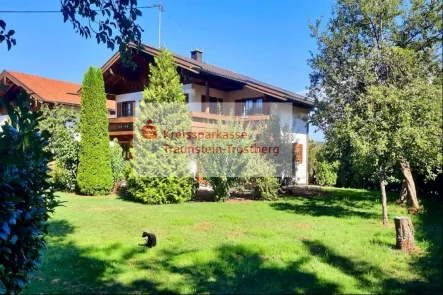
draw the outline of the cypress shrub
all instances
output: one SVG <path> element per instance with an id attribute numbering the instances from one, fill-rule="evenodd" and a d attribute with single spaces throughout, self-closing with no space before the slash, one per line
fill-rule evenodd
<path id="1" fill-rule="evenodd" d="M 109 140 L 108 123 L 106 103 L 106 96 L 104 88 L 104 83 L 101 70 L 90 67 L 83 78 L 82 89 L 80 119 L 80 142 L 79 163 L 77 177 L 77 190 L 79 194 L 91 195 L 108 194 L 113 186 L 113 175 L 111 165 L 111 154 Z"/>

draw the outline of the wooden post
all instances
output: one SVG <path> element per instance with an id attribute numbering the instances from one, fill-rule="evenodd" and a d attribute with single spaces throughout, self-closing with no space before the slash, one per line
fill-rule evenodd
<path id="1" fill-rule="evenodd" d="M 411 219 L 408 217 L 402 216 L 398 216 L 394 218 L 396 233 L 396 248 L 405 251 L 410 252 L 414 250 L 414 231 Z"/>
<path id="2" fill-rule="evenodd" d="M 208 82 L 206 82 L 205 87 L 205 94 L 206 98 L 205 105 L 205 112 L 208 113 L 209 113 L 209 106 L 210 101 L 209 97 L 210 93 Z"/>

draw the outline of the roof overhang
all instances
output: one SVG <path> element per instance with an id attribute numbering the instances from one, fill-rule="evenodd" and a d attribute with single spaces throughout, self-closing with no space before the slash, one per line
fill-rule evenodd
<path id="1" fill-rule="evenodd" d="M 26 85 L 12 75 L 6 70 L 3 70 L 1 74 L 0 72 L 0 80 L 3 84 L 3 80 L 6 78 L 9 79 L 12 83 L 21 88 L 25 90 L 30 97 L 36 100 L 43 102 L 46 100 Z"/>
<path id="2" fill-rule="evenodd" d="M 304 96 L 279 90 L 274 87 L 267 87 L 264 85 L 260 85 L 251 81 L 236 78 L 205 69 L 198 65 L 192 63 L 178 55 L 173 54 L 174 60 L 177 66 L 195 74 L 200 74 L 205 73 L 222 78 L 242 85 L 247 88 L 257 91 L 283 101 L 292 102 L 296 103 L 310 109 L 314 108 L 314 102 L 308 98 Z M 140 51 L 153 57 L 157 56 L 162 52 L 159 49 L 143 44 L 138 47 L 136 44 L 132 42 L 127 46 L 137 53 Z M 102 73 L 109 71 L 113 65 L 120 61 L 120 53 L 117 52 L 101 67 Z M 79 91 L 80 94 L 81 89 Z"/>

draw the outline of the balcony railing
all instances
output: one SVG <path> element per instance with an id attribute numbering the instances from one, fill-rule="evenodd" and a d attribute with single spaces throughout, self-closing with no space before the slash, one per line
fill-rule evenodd
<path id="1" fill-rule="evenodd" d="M 133 124 L 135 120 L 135 117 L 119 117 L 117 118 L 112 118 L 108 119 L 109 124 L 108 128 L 110 135 L 132 135 L 133 133 Z"/>
<path id="2" fill-rule="evenodd" d="M 191 127 L 193 131 L 199 131 L 204 129 L 213 127 L 216 122 L 220 119 L 225 122 L 230 120 L 241 121 L 245 122 L 247 124 L 256 122 L 269 120 L 270 116 L 268 115 L 260 115 L 238 116 L 232 117 L 224 115 L 215 114 L 211 113 L 190 111 L 189 113 L 192 121 Z M 121 135 L 133 135 L 134 121 L 135 123 L 135 117 L 120 117 L 116 118 L 109 118 L 109 131 L 110 135 L 114 136 Z"/>

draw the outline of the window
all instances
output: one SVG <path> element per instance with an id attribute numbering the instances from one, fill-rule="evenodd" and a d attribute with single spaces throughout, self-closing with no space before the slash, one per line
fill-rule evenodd
<path id="1" fill-rule="evenodd" d="M 123 102 L 117 103 L 117 117 L 122 117 L 135 116 L 135 101 L 125 101 L 127 102 Z"/>
<path id="2" fill-rule="evenodd" d="M 218 114 L 221 112 L 223 115 L 223 99 L 214 97 L 209 97 L 209 104 L 208 106 L 208 101 L 206 100 L 206 96 L 202 95 L 202 112 L 207 112 L 207 108 L 209 112 L 209 113 Z M 218 102 L 220 105 L 220 110 L 219 112 L 218 106 Z"/>
<path id="3" fill-rule="evenodd" d="M 188 103 L 189 103 L 189 94 L 187 93 L 184 94 L 185 98 L 185 102 Z"/>
<path id="4" fill-rule="evenodd" d="M 255 115 L 263 114 L 263 99 L 261 98 L 253 98 L 249 99 L 246 99 L 242 101 L 242 116 Z"/>
<path id="5" fill-rule="evenodd" d="M 223 101 L 224 100 L 213 97 L 210 97 L 209 100 L 210 105 L 209 108 L 209 112 L 215 114 L 219 114 L 219 113 L 223 114 Z M 220 103 L 220 110 L 219 108 L 219 104 L 217 103 Z"/>
<path id="6" fill-rule="evenodd" d="M 128 116 L 132 116 L 134 115 L 133 108 L 133 102 L 123 102 L 122 105 L 122 115 L 123 117 Z"/>

